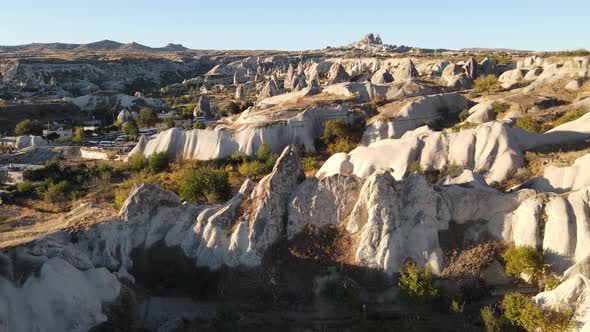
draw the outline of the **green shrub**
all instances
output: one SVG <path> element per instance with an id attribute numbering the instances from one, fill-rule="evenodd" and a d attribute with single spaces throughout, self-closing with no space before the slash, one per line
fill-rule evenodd
<path id="1" fill-rule="evenodd" d="M 301 164 L 305 172 L 310 172 L 318 169 L 320 165 L 319 164 L 319 163 L 315 157 L 305 157 L 301 158 Z"/>
<path id="2" fill-rule="evenodd" d="M 510 108 L 510 104 L 502 102 L 496 101 L 494 101 L 491 106 L 492 106 L 492 109 L 496 115 L 498 115 L 507 112 Z"/>
<path id="3" fill-rule="evenodd" d="M 473 90 L 477 92 L 489 92 L 499 90 L 501 87 L 497 77 L 494 75 L 488 75 L 486 76 L 477 78 L 474 82 Z"/>
<path id="4" fill-rule="evenodd" d="M 334 304 L 340 305 L 357 306 L 360 302 L 360 290 L 358 285 L 352 280 L 348 278 L 343 277 L 327 282 L 321 292 L 322 296 Z"/>
<path id="5" fill-rule="evenodd" d="M 458 115 L 459 120 L 463 122 L 464 121 L 468 118 L 470 114 L 468 109 L 463 109 Z"/>
<path id="6" fill-rule="evenodd" d="M 244 163 L 239 166 L 238 171 L 241 175 L 251 178 L 257 178 L 261 177 L 269 172 L 269 170 L 266 163 L 264 163 L 258 160 L 253 161 Z"/>
<path id="7" fill-rule="evenodd" d="M 446 166 L 442 168 L 439 172 L 439 178 L 442 178 L 446 176 L 453 176 L 463 170 L 463 168 L 461 165 L 453 164 L 447 164 Z"/>
<path id="8" fill-rule="evenodd" d="M 169 165 L 169 160 L 166 152 L 157 152 L 150 155 L 148 162 L 148 166 L 150 170 L 151 171 L 157 173 L 161 172 L 167 169 Z"/>
<path id="9" fill-rule="evenodd" d="M 64 180 L 54 184 L 52 181 L 48 186 L 43 194 L 43 198 L 46 202 L 51 203 L 64 202 L 68 199 L 67 193 L 69 185 L 68 181 Z"/>
<path id="10" fill-rule="evenodd" d="M 14 131 L 17 136 L 28 135 L 42 135 L 43 127 L 42 129 L 42 124 L 38 121 L 37 120 L 25 119 L 17 124 Z"/>
<path id="11" fill-rule="evenodd" d="M 356 146 L 350 139 L 346 138 L 344 139 L 338 139 L 334 142 L 329 144 L 328 147 L 328 151 L 332 153 L 338 153 L 342 152 L 347 153 L 353 150 Z"/>
<path id="12" fill-rule="evenodd" d="M 495 315 L 495 311 L 492 306 L 484 306 L 480 311 L 480 315 L 486 332 L 500 332 L 505 330 L 506 323 L 505 318 L 501 316 L 499 317 Z"/>
<path id="13" fill-rule="evenodd" d="M 409 175 L 416 173 L 420 174 L 424 174 L 424 171 L 419 161 L 415 161 L 410 164 L 406 173 L 406 176 Z"/>
<path id="14" fill-rule="evenodd" d="M 544 266 L 544 258 L 541 252 L 532 247 L 522 246 L 514 247 L 508 249 L 502 256 L 506 263 L 505 267 L 506 273 L 517 277 L 524 274 L 534 279 L 536 279 L 543 274 Z"/>
<path id="15" fill-rule="evenodd" d="M 323 132 L 320 139 L 327 145 L 335 142 L 339 139 L 345 139 L 351 137 L 351 127 L 349 123 L 341 119 L 331 120 L 325 122 Z"/>
<path id="16" fill-rule="evenodd" d="M 263 145 L 260 145 L 257 151 L 257 158 L 262 161 L 266 161 L 271 157 L 273 153 L 270 147 L 266 144 L 261 144 Z"/>
<path id="17" fill-rule="evenodd" d="M 560 332 L 569 330 L 574 327 L 575 323 L 573 319 L 574 313 L 570 308 L 563 308 L 559 310 L 543 310 L 538 306 L 534 302 L 531 298 L 519 293 L 506 294 L 502 302 L 504 311 L 504 315 L 509 322 L 516 326 L 522 327 L 527 331 Z"/>
<path id="18" fill-rule="evenodd" d="M 139 113 L 138 122 L 139 126 L 144 127 L 151 127 L 155 125 L 158 120 L 156 113 L 151 109 L 149 108 L 142 108 Z"/>
<path id="19" fill-rule="evenodd" d="M 193 129 L 206 129 L 206 127 L 205 123 L 200 121 L 196 121 L 193 125 Z"/>
<path id="20" fill-rule="evenodd" d="M 440 294 L 439 290 L 434 286 L 431 273 L 426 269 L 419 268 L 416 264 L 410 263 L 405 264 L 400 274 L 398 285 L 402 294 L 409 302 L 418 303 L 426 303 L 431 301 L 438 297 Z"/>
<path id="21" fill-rule="evenodd" d="M 22 194 L 33 194 L 36 188 L 36 185 L 32 182 L 28 180 L 24 180 L 23 182 L 17 184 L 17 191 Z"/>
<path id="22" fill-rule="evenodd" d="M 545 291 L 549 291 L 555 289 L 560 283 L 560 278 L 554 274 L 552 273 L 547 276 L 545 276 L 544 281 L 544 289 Z"/>
<path id="23" fill-rule="evenodd" d="M 228 199 L 230 195 L 230 186 L 228 178 L 228 174 L 226 171 L 214 169 L 206 167 L 201 167 L 203 168 L 192 169 L 186 172 L 181 178 L 178 191 L 179 191 L 179 197 L 186 201 L 215 203 L 220 201 L 224 201 Z"/>
<path id="24" fill-rule="evenodd" d="M 587 113 L 582 110 L 578 109 L 575 110 L 567 113 L 563 115 L 556 120 L 552 123 L 553 127 L 556 127 L 565 123 L 576 120 L 585 114 Z"/>
<path id="25" fill-rule="evenodd" d="M 504 296 L 502 303 L 504 317 L 511 323 L 514 325 L 524 327 L 524 323 L 522 319 L 522 313 L 525 308 L 532 302 L 530 298 L 520 293 L 512 293 Z"/>
<path id="26" fill-rule="evenodd" d="M 75 128 L 74 129 L 72 138 L 72 142 L 81 143 L 83 140 L 85 136 L 85 133 L 82 127 L 77 127 Z"/>
<path id="27" fill-rule="evenodd" d="M 136 122 L 132 120 L 130 121 L 128 121 L 122 124 L 122 130 L 125 134 L 130 136 L 135 137 L 137 136 L 139 132 L 139 128 Z"/>
<path id="28" fill-rule="evenodd" d="M 523 116 L 525 117 L 518 118 L 515 123 L 513 127 L 515 128 L 519 128 L 530 132 L 543 132 L 543 127 L 541 123 L 537 120 L 536 120 L 529 116 Z"/>
<path id="29" fill-rule="evenodd" d="M 234 152 L 228 157 L 229 161 L 237 164 L 241 164 L 246 162 L 250 160 L 250 158 L 246 153 L 242 152 Z"/>
<path id="30" fill-rule="evenodd" d="M 59 134 L 55 132 L 52 132 L 48 133 L 45 137 L 47 140 L 52 141 L 56 140 L 56 139 L 60 138 Z"/>
<path id="31" fill-rule="evenodd" d="M 127 166 L 129 170 L 137 172 L 140 171 L 148 166 L 148 164 L 147 160 L 144 155 L 140 153 L 136 153 L 129 157 L 127 162 Z"/>
<path id="32" fill-rule="evenodd" d="M 173 128 L 175 127 L 175 123 L 173 119 L 171 118 L 167 118 L 164 120 L 164 124 L 165 123 L 167 128 Z"/>
<path id="33" fill-rule="evenodd" d="M 230 101 L 227 107 L 227 112 L 230 114 L 238 114 L 242 111 L 240 106 L 237 102 L 233 101 Z"/>
<path id="34" fill-rule="evenodd" d="M 343 152 L 349 152 L 356 147 L 356 143 L 359 141 L 363 131 L 364 126 L 364 122 L 358 122 L 353 125 L 342 119 L 338 119 L 336 120 L 330 120 L 325 122 L 323 132 L 320 138 L 320 141 L 327 150 L 332 153 Z"/>

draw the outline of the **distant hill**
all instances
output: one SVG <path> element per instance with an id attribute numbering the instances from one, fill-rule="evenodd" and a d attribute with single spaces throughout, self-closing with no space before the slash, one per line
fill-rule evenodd
<path id="1" fill-rule="evenodd" d="M 92 43 L 79 45 L 76 49 L 79 50 L 115 50 L 123 46 L 124 44 L 115 41 L 107 40 L 101 40 L 103 41 L 94 42 Z"/>
<path id="2" fill-rule="evenodd" d="M 532 52 L 527 50 L 522 50 L 503 48 L 462 48 L 464 49 L 460 49 L 457 51 L 464 52 L 471 52 L 475 53 L 484 52 L 490 52 L 495 53 L 499 52 L 512 53 L 519 53 Z"/>
<path id="3" fill-rule="evenodd" d="M 163 47 L 154 48 L 134 42 L 124 44 L 116 41 L 108 40 L 104 40 L 86 44 L 54 43 L 34 43 L 22 45 L 10 46 L 0 46 L 0 52 L 34 51 L 52 50 L 59 51 L 69 50 L 84 51 L 95 51 L 146 52 L 181 52 L 189 49 L 180 44 L 174 44 L 170 43 Z"/>

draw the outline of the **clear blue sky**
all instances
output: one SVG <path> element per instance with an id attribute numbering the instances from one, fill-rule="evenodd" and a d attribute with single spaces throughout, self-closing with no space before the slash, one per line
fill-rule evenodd
<path id="1" fill-rule="evenodd" d="M 34 42 L 56 42 L 86 43 L 106 39 L 128 42 L 134 41 L 151 46 L 162 46 L 168 42 L 181 43 L 188 47 L 198 49 L 272 49 L 291 50 L 314 49 L 345 44 L 358 39 L 368 32 L 380 33 L 385 43 L 437 48 L 498 47 L 539 50 L 590 48 L 590 0 L 541 0 L 451 1 L 431 0 L 395 1 L 347 0 L 335 1 L 313 0 L 246 0 L 242 1 L 134 0 L 7 0 L 2 2 L 0 18 L 0 45 L 13 45 Z"/>

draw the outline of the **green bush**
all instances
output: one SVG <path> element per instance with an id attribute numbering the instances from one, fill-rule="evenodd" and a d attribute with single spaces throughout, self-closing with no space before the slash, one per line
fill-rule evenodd
<path id="1" fill-rule="evenodd" d="M 338 139 L 334 142 L 329 144 L 328 147 L 328 151 L 332 153 L 338 153 L 342 152 L 347 153 L 353 150 L 356 146 L 349 138 L 344 138 L 346 139 Z"/>
<path id="2" fill-rule="evenodd" d="M 406 173 L 406 176 L 409 175 L 416 173 L 420 174 L 424 174 L 424 171 L 419 161 L 415 161 L 410 164 Z"/>
<path id="3" fill-rule="evenodd" d="M 271 157 L 273 153 L 270 147 L 266 144 L 261 144 L 263 145 L 260 145 L 257 151 L 257 158 L 262 161 L 266 161 L 267 160 Z"/>
<path id="4" fill-rule="evenodd" d="M 537 120 L 536 120 L 529 116 L 523 116 L 525 117 L 518 118 L 515 123 L 513 127 L 515 128 L 519 128 L 530 132 L 543 132 L 543 127 L 541 123 Z"/>
<path id="5" fill-rule="evenodd" d="M 316 158 L 314 157 L 304 157 L 302 158 L 301 159 L 301 164 L 305 172 L 310 172 L 319 169 L 320 165 Z"/>
<path id="6" fill-rule="evenodd" d="M 463 109 L 458 115 L 459 120 L 463 122 L 464 121 L 468 118 L 470 114 L 468 109 Z"/>
<path id="7" fill-rule="evenodd" d="M 175 127 L 175 123 L 173 119 L 171 118 L 167 118 L 164 120 L 164 124 L 165 123 L 167 128 L 173 128 Z"/>
<path id="8" fill-rule="evenodd" d="M 576 120 L 585 114 L 587 113 L 582 110 L 578 109 L 575 110 L 567 113 L 563 115 L 556 120 L 552 123 L 553 127 L 556 127 L 565 123 Z"/>
<path id="9" fill-rule="evenodd" d="M 331 120 L 325 122 L 323 132 L 320 138 L 325 144 L 327 146 L 335 142 L 340 139 L 345 139 L 351 137 L 351 127 L 349 123 L 341 119 Z"/>
<path id="10" fill-rule="evenodd" d="M 28 180 L 24 180 L 24 181 L 17 184 L 17 191 L 22 194 L 34 194 L 36 187 L 36 185 L 32 182 Z"/>
<path id="11" fill-rule="evenodd" d="M 364 126 L 364 122 L 358 122 L 353 125 L 342 119 L 330 120 L 325 122 L 323 132 L 320 138 L 320 141 L 327 150 L 332 153 L 343 152 L 349 152 L 356 147 L 356 143 L 359 141 L 363 131 Z"/>
<path id="12" fill-rule="evenodd" d="M 45 137 L 47 140 L 52 141 L 56 140 L 56 139 L 60 138 L 59 134 L 55 132 L 52 132 L 48 133 Z"/>
<path id="13" fill-rule="evenodd" d="M 158 120 L 156 113 L 151 109 L 149 108 L 142 108 L 139 113 L 138 122 L 139 126 L 144 127 L 151 127 L 155 125 Z"/>
<path id="14" fill-rule="evenodd" d="M 512 293 L 504 296 L 502 303 L 504 317 L 511 323 L 514 325 L 524 327 L 524 323 L 522 319 L 522 313 L 525 308 L 532 302 L 530 298 L 520 293 Z"/>
<path id="15" fill-rule="evenodd" d="M 233 152 L 228 158 L 230 162 L 237 164 L 241 164 L 249 161 L 251 159 L 250 158 L 246 153 L 242 152 Z"/>
<path id="16" fill-rule="evenodd" d="M 43 194 L 43 198 L 46 202 L 50 203 L 54 203 L 66 201 L 68 198 L 67 193 L 69 185 L 68 181 L 64 180 L 56 184 L 52 182 L 48 185 L 44 193 Z"/>
<path id="17" fill-rule="evenodd" d="M 74 129 L 72 138 L 72 142 L 81 143 L 83 140 L 85 136 L 85 133 L 82 127 L 77 127 L 75 128 Z"/>
<path id="18" fill-rule="evenodd" d="M 544 257 L 541 252 L 532 247 L 522 246 L 514 247 L 508 249 L 502 256 L 506 263 L 505 268 L 507 274 L 519 277 L 522 273 L 534 279 L 536 279 L 542 275 L 544 270 Z"/>
<path id="19" fill-rule="evenodd" d="M 440 294 L 439 290 L 434 286 L 431 273 L 426 269 L 419 268 L 416 264 L 409 263 L 404 265 L 400 273 L 398 285 L 402 294 L 409 302 L 418 303 L 427 303 L 437 298 Z"/>
<path id="20" fill-rule="evenodd" d="M 241 175 L 251 178 L 259 178 L 263 176 L 269 172 L 269 170 L 266 163 L 264 163 L 258 160 L 253 161 L 244 163 L 239 166 L 238 171 Z"/>
<path id="21" fill-rule="evenodd" d="M 489 92 L 499 90 L 501 87 L 497 77 L 494 75 L 488 75 L 486 76 L 477 78 L 474 82 L 473 90 L 477 92 Z"/>
<path id="22" fill-rule="evenodd" d="M 240 106 L 237 102 L 233 101 L 230 101 L 227 107 L 227 112 L 230 114 L 238 114 L 242 111 Z"/>
<path id="23" fill-rule="evenodd" d="M 461 303 L 458 301 L 453 299 L 451 302 L 450 309 L 451 312 L 456 314 L 463 313 L 464 309 L 465 302 L 461 302 Z"/>
<path id="24" fill-rule="evenodd" d="M 206 129 L 206 127 L 205 123 L 200 121 L 196 121 L 193 125 L 193 129 Z"/>
<path id="25" fill-rule="evenodd" d="M 528 331 L 558 332 L 567 331 L 574 327 L 575 323 L 573 319 L 575 313 L 569 308 L 563 308 L 559 310 L 543 310 L 538 306 L 534 302 L 531 298 L 519 293 L 506 294 L 502 302 L 504 312 L 504 317 L 515 326 L 521 327 Z"/>
<path id="26" fill-rule="evenodd" d="M 148 164 L 147 160 L 144 155 L 140 153 L 136 153 L 129 157 L 127 163 L 127 167 L 129 170 L 137 172 L 140 171 L 148 166 Z"/>
<path id="27" fill-rule="evenodd" d="M 494 101 L 491 106 L 492 106 L 492 109 L 496 115 L 498 115 L 507 112 L 510 108 L 510 104 L 502 102 L 496 101 Z"/>
<path id="28" fill-rule="evenodd" d="M 132 120 L 130 121 L 128 121 L 122 124 L 122 130 L 125 134 L 130 136 L 135 137 L 137 136 L 139 132 L 139 128 L 136 122 Z"/>
<path id="29" fill-rule="evenodd" d="M 496 316 L 495 311 L 492 306 L 484 306 L 480 311 L 480 315 L 486 332 L 500 332 L 505 330 L 506 321 L 504 317 L 500 316 L 500 317 Z"/>
<path id="30" fill-rule="evenodd" d="M 14 131 L 17 136 L 28 135 L 42 135 L 43 127 L 42 129 L 42 124 L 38 121 L 37 120 L 25 119 L 17 124 Z"/>
<path id="31" fill-rule="evenodd" d="M 167 169 L 169 165 L 169 160 L 166 152 L 158 152 L 151 154 L 148 160 L 148 166 L 150 170 L 151 171 L 157 173 L 161 172 Z"/>
<path id="32" fill-rule="evenodd" d="M 360 296 L 360 290 L 358 285 L 352 280 L 348 278 L 343 277 L 327 282 L 321 292 L 322 296 L 334 304 L 341 305 L 355 306 L 361 303 Z"/>
<path id="33" fill-rule="evenodd" d="M 215 203 L 220 201 L 224 201 L 228 199 L 230 195 L 230 186 L 228 178 L 228 173 L 222 170 L 219 170 L 206 167 L 201 167 L 203 168 L 192 169 L 186 172 L 180 181 L 179 188 L 179 197 L 186 201 Z"/>

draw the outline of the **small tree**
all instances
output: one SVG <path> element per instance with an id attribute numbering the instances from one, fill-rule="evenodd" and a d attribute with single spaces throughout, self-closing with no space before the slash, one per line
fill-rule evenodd
<path id="1" fill-rule="evenodd" d="M 258 178 L 268 173 L 268 168 L 266 164 L 258 160 L 255 160 L 250 162 L 245 162 L 239 166 L 238 171 L 240 174 L 249 178 Z"/>
<path id="2" fill-rule="evenodd" d="M 139 126 L 144 127 L 151 127 L 155 125 L 158 119 L 156 114 L 152 109 L 148 108 L 142 108 L 139 113 L 138 122 Z"/>
<path id="3" fill-rule="evenodd" d="M 474 82 L 474 88 L 473 86 L 474 91 L 479 92 L 489 92 L 497 90 L 499 90 L 501 87 L 497 77 L 494 75 L 488 75 L 486 76 L 477 78 Z"/>
<path id="4" fill-rule="evenodd" d="M 504 315 L 513 325 L 521 327 L 528 331 L 559 332 L 570 330 L 574 325 L 573 317 L 575 312 L 569 308 L 563 308 L 559 310 L 542 310 L 531 298 L 519 293 L 506 294 L 502 302 L 504 311 Z"/>
<path id="5" fill-rule="evenodd" d="M 125 122 L 122 126 L 122 131 L 126 134 L 132 137 L 137 137 L 138 133 L 139 133 L 139 129 L 136 122 L 132 120 Z"/>
<path id="6" fill-rule="evenodd" d="M 140 153 L 137 153 L 132 155 L 128 158 L 127 165 L 128 169 L 136 172 L 140 171 L 146 167 L 147 167 L 147 160 L 144 156 L 144 155 Z"/>
<path id="7" fill-rule="evenodd" d="M 260 160 L 265 161 L 269 159 L 272 155 L 273 154 L 271 149 L 267 144 L 263 144 L 261 145 L 260 145 L 257 151 L 257 158 Z"/>
<path id="8" fill-rule="evenodd" d="M 506 263 L 505 268 L 507 274 L 518 277 L 522 274 L 527 275 L 534 279 L 538 278 L 543 274 L 544 266 L 544 257 L 541 252 L 532 247 L 522 246 L 509 248 L 502 256 Z"/>
<path id="9" fill-rule="evenodd" d="M 230 114 L 239 114 L 241 111 L 240 105 L 236 102 L 234 101 L 230 101 L 227 107 L 227 112 Z"/>
<path id="10" fill-rule="evenodd" d="M 169 165 L 169 160 L 167 155 L 166 152 L 158 152 L 154 153 L 149 157 L 148 164 L 150 171 L 157 173 L 161 172 L 167 169 Z"/>
<path id="11" fill-rule="evenodd" d="M 82 142 L 85 136 L 85 133 L 82 127 L 77 127 L 75 128 L 74 128 L 72 140 L 73 142 L 80 143 Z"/>
<path id="12" fill-rule="evenodd" d="M 206 127 L 205 123 L 200 121 L 196 121 L 193 125 L 193 129 L 206 129 Z"/>
<path id="13" fill-rule="evenodd" d="M 421 303 L 425 303 L 431 301 L 439 296 L 440 293 L 438 289 L 434 286 L 431 273 L 426 269 L 422 269 L 413 263 L 406 263 L 400 273 L 398 284 L 402 293 L 410 302 Z"/>
<path id="14" fill-rule="evenodd" d="M 49 133 L 44 137 L 48 140 L 51 141 L 53 141 L 59 138 L 61 136 L 55 132 L 51 132 Z"/>
<path id="15" fill-rule="evenodd" d="M 175 127 L 175 123 L 173 119 L 171 118 L 166 118 L 164 121 L 168 129 L 169 128 L 173 128 Z"/>
<path id="16" fill-rule="evenodd" d="M 193 169 L 184 174 L 180 181 L 179 190 L 179 196 L 184 200 L 189 201 L 214 203 L 228 199 L 230 194 L 230 187 L 228 173 L 224 171 L 205 167 L 201 168 Z"/>
<path id="17" fill-rule="evenodd" d="M 43 131 L 41 123 L 39 122 L 40 121 L 27 119 L 22 121 L 17 124 L 14 131 L 17 136 L 28 135 L 42 135 L 42 131 Z"/>

